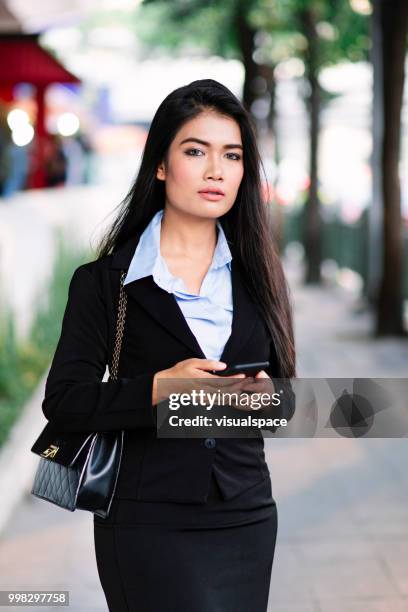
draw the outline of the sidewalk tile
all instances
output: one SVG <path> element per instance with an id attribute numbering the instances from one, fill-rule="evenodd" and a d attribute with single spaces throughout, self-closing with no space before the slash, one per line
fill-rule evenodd
<path id="1" fill-rule="evenodd" d="M 379 561 L 370 558 L 364 559 L 360 558 L 351 560 L 348 566 L 339 561 L 331 563 L 325 567 L 319 565 L 311 579 L 321 605 L 327 600 L 336 600 L 346 604 L 349 600 L 360 599 L 372 600 L 376 597 L 381 598 L 389 597 L 394 598 L 399 596 L 396 588 Z"/>

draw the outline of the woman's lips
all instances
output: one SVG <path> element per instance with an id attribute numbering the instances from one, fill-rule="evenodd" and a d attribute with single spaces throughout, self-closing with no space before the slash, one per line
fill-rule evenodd
<path id="1" fill-rule="evenodd" d="M 217 201 L 221 200 L 224 196 L 224 194 L 222 193 L 206 191 L 200 191 L 202 192 L 198 192 L 201 197 L 206 200 L 211 201 Z"/>

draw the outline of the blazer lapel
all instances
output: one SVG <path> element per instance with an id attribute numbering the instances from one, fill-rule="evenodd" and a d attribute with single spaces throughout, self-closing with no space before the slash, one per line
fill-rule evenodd
<path id="1" fill-rule="evenodd" d="M 129 283 L 125 287 L 127 294 L 146 310 L 147 313 L 155 319 L 158 323 L 179 340 L 185 344 L 197 357 L 206 358 L 196 338 L 192 332 L 173 294 L 171 294 L 157 286 L 152 276 L 148 276 Z"/>
<path id="2" fill-rule="evenodd" d="M 124 285 L 125 292 L 133 299 L 152 317 L 163 327 L 179 340 L 185 344 L 197 357 L 206 358 L 196 338 L 189 327 L 181 310 L 174 296 L 156 285 L 151 275 L 131 282 Z M 140 238 L 141 231 L 137 235 L 126 242 L 112 255 L 111 268 L 116 269 L 127 270 L 129 266 Z"/>
<path id="3" fill-rule="evenodd" d="M 207 358 L 190 328 L 174 296 L 156 285 L 151 275 L 128 283 L 124 287 L 127 294 L 133 299 L 164 328 L 189 348 L 196 357 Z M 258 314 L 256 306 L 251 299 L 245 286 L 237 260 L 233 258 L 231 268 L 233 303 L 233 314 L 231 334 L 223 350 L 220 360 L 230 364 L 234 363 L 235 356 L 251 335 Z M 111 268 L 127 270 L 129 266 L 140 237 L 140 233 L 125 243 L 112 255 Z"/>

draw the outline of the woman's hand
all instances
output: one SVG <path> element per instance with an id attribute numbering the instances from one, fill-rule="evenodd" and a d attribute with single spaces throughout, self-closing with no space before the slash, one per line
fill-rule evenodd
<path id="1" fill-rule="evenodd" d="M 246 379 L 240 383 L 240 391 L 243 393 L 248 393 L 249 395 L 252 393 L 264 394 L 273 395 L 275 392 L 275 388 L 272 380 L 267 373 L 263 369 L 254 376 L 246 377 Z M 234 407 L 240 410 L 245 411 L 249 411 L 256 410 L 250 406 L 252 405 L 234 405 Z"/>
<path id="2" fill-rule="evenodd" d="M 273 394 L 275 392 L 275 388 L 272 380 L 267 373 L 263 369 L 257 373 L 255 377 L 247 377 L 246 381 L 242 384 L 242 390 L 244 391 Z"/>
<path id="3" fill-rule="evenodd" d="M 158 380 L 167 380 L 171 381 L 172 393 L 174 388 L 174 392 L 187 393 L 193 388 L 197 388 L 196 379 L 206 379 L 205 383 L 200 382 L 199 388 L 213 392 L 215 387 L 220 387 L 220 377 L 211 373 L 211 370 L 220 371 L 226 368 L 226 363 L 214 360 L 197 358 L 190 358 L 177 363 L 172 367 L 158 372 L 153 376 L 152 395 L 152 404 L 155 405 L 168 397 L 168 393 L 163 393 L 163 389 L 158 395 Z M 245 378 L 245 374 L 238 374 L 222 377 L 222 387 L 227 387 L 228 391 L 232 392 L 238 383 L 234 380 L 227 382 L 228 379 L 240 379 L 240 381 Z M 180 385 L 176 387 L 175 379 L 180 379 Z"/>

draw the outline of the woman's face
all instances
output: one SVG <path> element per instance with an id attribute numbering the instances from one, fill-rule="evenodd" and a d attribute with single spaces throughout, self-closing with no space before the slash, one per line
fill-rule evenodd
<path id="1" fill-rule="evenodd" d="M 244 173 L 242 143 L 239 125 L 234 119 L 209 110 L 203 112 L 183 125 L 177 133 L 169 148 L 166 163 L 162 163 L 157 170 L 157 179 L 165 181 L 166 205 L 184 213 L 203 218 L 217 218 L 228 212 L 233 205 Z"/>

